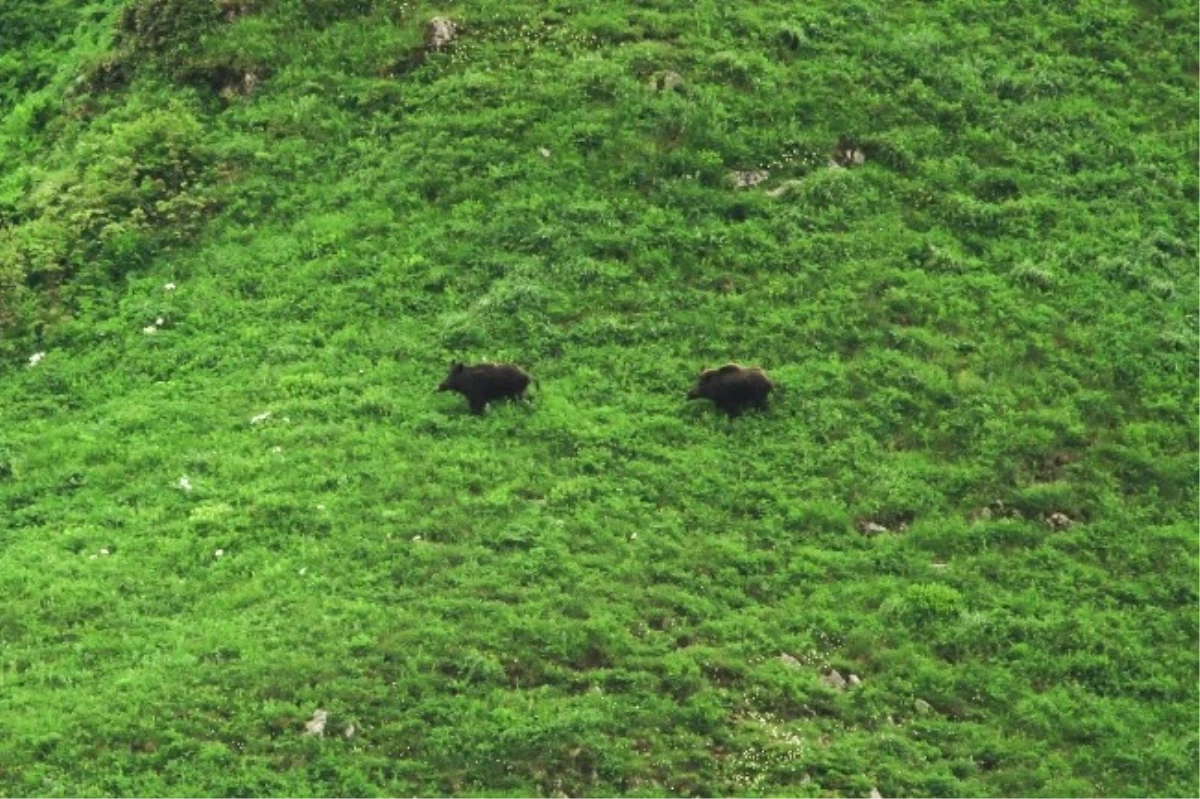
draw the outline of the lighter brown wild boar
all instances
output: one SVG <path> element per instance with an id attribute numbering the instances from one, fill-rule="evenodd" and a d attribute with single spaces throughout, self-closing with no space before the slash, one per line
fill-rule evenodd
<path id="1" fill-rule="evenodd" d="M 767 398 L 774 385 L 761 368 L 755 367 L 749 368 L 730 363 L 715 369 L 702 369 L 696 384 L 687 396 L 687 400 L 708 399 L 732 418 L 739 416 L 744 406 L 750 405 L 764 411 L 767 407 Z"/>
<path id="2" fill-rule="evenodd" d="M 473 414 L 482 414 L 488 402 L 499 399 L 528 399 L 524 392 L 532 381 L 531 376 L 515 364 L 504 364 L 484 363 L 468 366 L 460 362 L 452 365 L 449 374 L 438 387 L 437 391 L 452 391 L 462 394 L 468 401 Z"/>

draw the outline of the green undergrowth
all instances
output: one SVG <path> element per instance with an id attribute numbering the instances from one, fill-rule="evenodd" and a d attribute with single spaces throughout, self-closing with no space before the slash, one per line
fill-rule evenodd
<path id="1" fill-rule="evenodd" d="M 611 795 L 1002 796 L 1196 795 L 1197 791 L 1197 33 L 1193 10 L 1178 3 L 681 3 L 385 2 L 381 0 L 61 0 L 5 4 L 0 20 L 0 610 L 0 793 L 15 795 Z M 453 360 L 515 360 L 537 377 L 532 404 L 498 404 L 476 419 L 460 397 L 433 392 Z M 732 421 L 684 398 L 699 369 L 733 360 L 764 367 L 778 385 L 769 410 Z M 431 47 L 424 26 L 437 15 L 458 25 L 449 47 Z M 303 734 L 317 709 L 328 714 L 323 736 Z M 844 691 L 830 685 L 829 668 L 860 679 Z"/>

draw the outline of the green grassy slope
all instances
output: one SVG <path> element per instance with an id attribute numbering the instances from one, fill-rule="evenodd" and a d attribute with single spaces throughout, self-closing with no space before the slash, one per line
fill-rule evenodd
<path id="1" fill-rule="evenodd" d="M 710 3 L 610 3 L 306 1 L 12 4 L 0 19 L 0 589 L 0 793 L 22 795 L 868 795 L 1193 795 L 1197 794 L 1197 33 L 1193 10 L 1179 3 Z M 452 359 L 515 359 L 540 379 L 533 408 L 502 404 L 474 419 L 460 398 L 432 393 Z M 697 369 L 732 359 L 763 365 L 781 386 L 770 411 L 731 422 L 684 397 Z M 452 48 L 426 53 L 423 25 L 440 13 L 462 26 Z M 840 138 L 863 152 L 863 165 L 828 166 Z M 738 190 L 728 173 L 761 168 L 766 182 Z M 862 681 L 842 692 L 821 680 L 828 667 Z M 329 714 L 324 738 L 301 734 L 317 708 Z"/>

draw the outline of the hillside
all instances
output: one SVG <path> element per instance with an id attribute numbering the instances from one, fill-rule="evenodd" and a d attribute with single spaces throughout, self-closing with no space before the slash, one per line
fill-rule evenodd
<path id="1" fill-rule="evenodd" d="M 1193 796 L 1200 793 L 1198 646 L 1198 46 L 1195 7 L 1178 2 L 716 2 L 471 0 L 16 0 L 0 8 L 0 625 L 0 795 L 384 795 Z M 501 403 L 475 418 L 461 397 L 433 392 L 453 361 L 515 360 L 538 378 L 531 404 Z M 764 367 L 778 385 L 769 409 L 731 420 L 685 397 L 701 368 L 732 360 Z"/>

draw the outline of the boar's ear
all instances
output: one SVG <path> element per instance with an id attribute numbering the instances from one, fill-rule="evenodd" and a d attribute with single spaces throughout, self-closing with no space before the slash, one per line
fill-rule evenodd
<path id="1" fill-rule="evenodd" d="M 451 367 L 451 374 L 456 374 L 463 371 L 465 367 L 462 362 L 454 362 Z"/>

